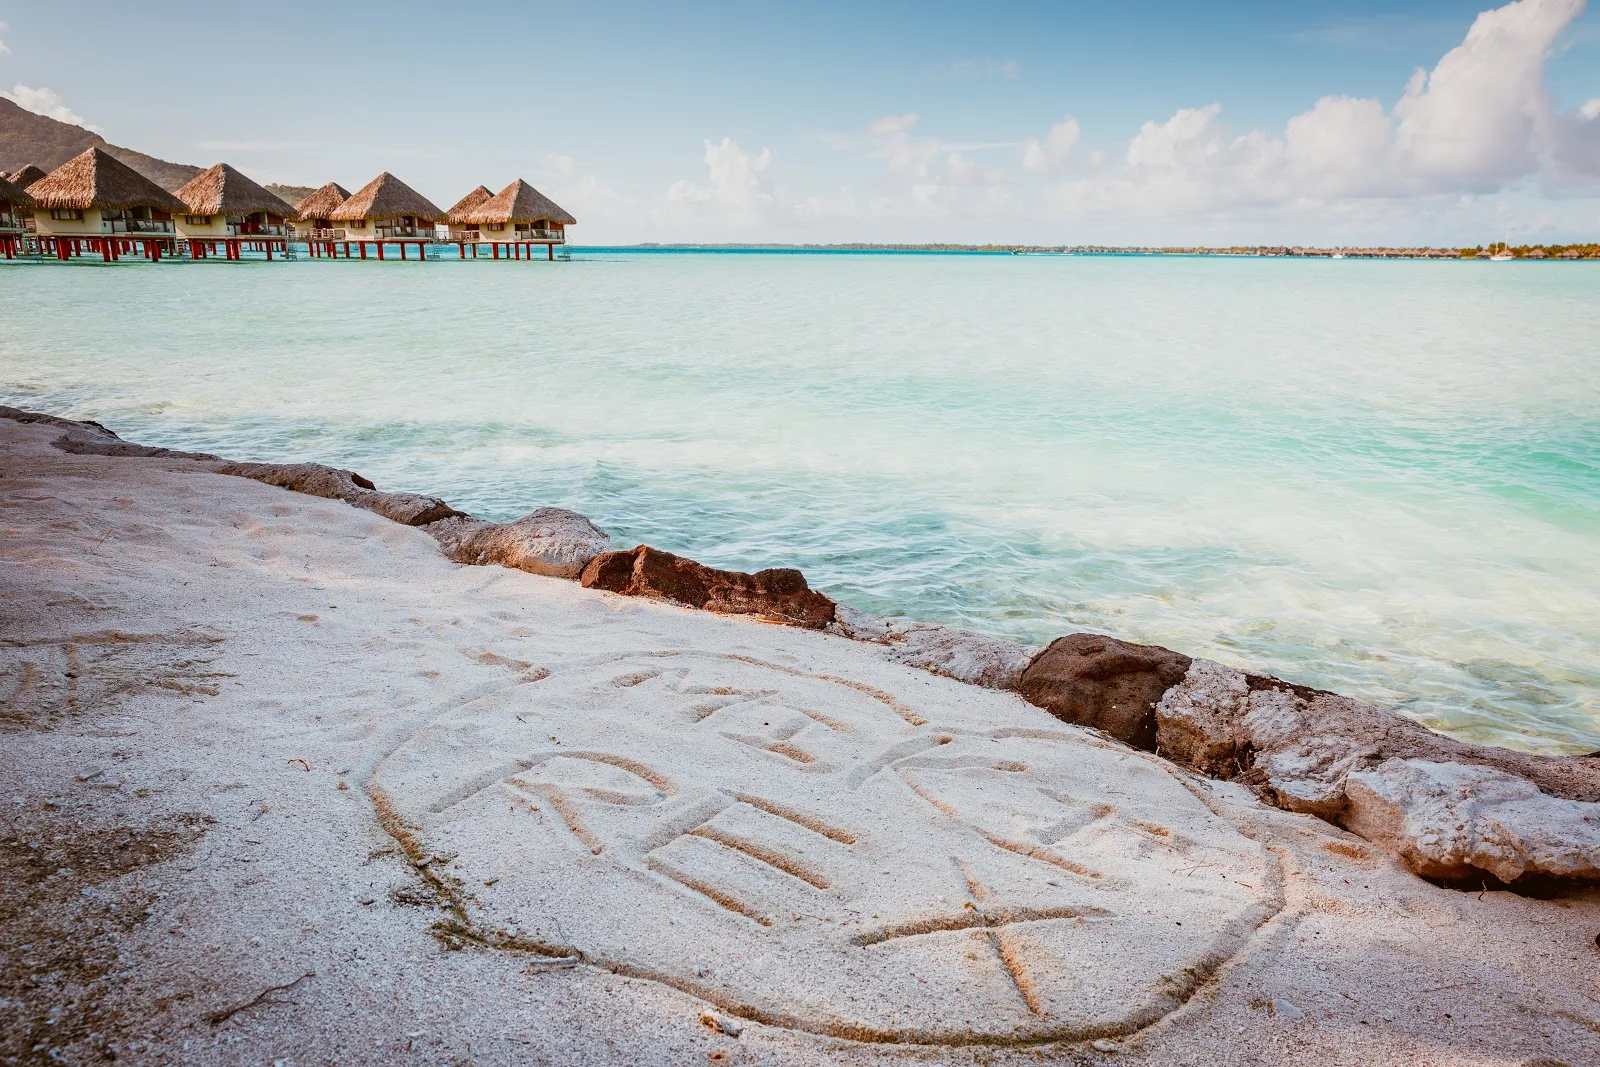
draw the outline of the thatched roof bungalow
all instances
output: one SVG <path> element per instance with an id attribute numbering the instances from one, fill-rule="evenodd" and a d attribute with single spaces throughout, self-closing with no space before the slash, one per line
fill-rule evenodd
<path id="1" fill-rule="evenodd" d="M 294 228 L 296 235 L 302 239 L 309 240 L 319 237 L 330 238 L 332 226 L 330 216 L 333 211 L 350 198 L 350 192 L 336 182 L 329 182 L 314 191 L 295 205 Z M 327 231 L 320 235 L 316 231 Z"/>
<path id="2" fill-rule="evenodd" d="M 39 166 L 28 164 L 6 176 L 7 180 L 25 191 L 33 183 L 47 176 L 47 172 Z"/>
<path id="3" fill-rule="evenodd" d="M 446 221 L 449 225 L 449 232 L 452 239 L 460 239 L 477 233 L 477 226 L 466 221 L 466 214 L 492 198 L 494 194 L 485 185 L 479 185 L 455 203 L 446 213 Z"/>
<path id="4" fill-rule="evenodd" d="M 0 255 L 12 260 L 21 249 L 22 237 L 25 231 L 25 221 L 30 220 L 34 203 L 30 195 L 5 179 L 0 177 Z"/>
<path id="5" fill-rule="evenodd" d="M 24 229 L 24 219 L 31 214 L 34 204 L 33 198 L 23 190 L 4 178 L 0 178 L 0 233 L 21 234 Z"/>
<path id="6" fill-rule="evenodd" d="M 564 227 L 577 221 L 574 217 L 523 180 L 517 179 L 498 194 L 472 210 L 463 214 L 463 221 L 479 227 L 485 241 L 548 243 L 565 243 Z"/>
<path id="7" fill-rule="evenodd" d="M 176 225 L 179 235 L 189 238 L 285 237 L 285 220 L 294 214 L 293 207 L 226 163 L 219 163 L 195 177 L 177 190 L 176 195 L 185 205 L 186 211 L 177 217 Z"/>
<path id="8" fill-rule="evenodd" d="M 121 236 L 142 241 L 174 238 L 173 214 L 186 210 L 183 202 L 96 145 L 30 185 L 27 190 L 35 202 L 34 213 L 39 234 L 51 236 Z"/>
<path id="9" fill-rule="evenodd" d="M 345 239 L 352 241 L 428 241 L 434 239 L 434 225 L 444 219 L 446 213 L 390 173 L 385 171 L 329 213 L 329 221 L 342 225 L 346 232 Z"/>

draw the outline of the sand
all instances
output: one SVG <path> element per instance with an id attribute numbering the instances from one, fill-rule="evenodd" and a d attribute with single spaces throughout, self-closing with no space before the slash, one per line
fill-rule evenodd
<path id="1" fill-rule="evenodd" d="M 1417 879 L 1358 838 L 1056 720 L 1015 696 L 929 675 L 841 637 L 585 590 L 572 581 L 447 561 L 427 534 L 343 504 L 216 473 L 213 461 L 66 454 L 50 446 L 60 428 L 0 420 L 0 858 L 0 1062 L 275 1063 L 687 1064 L 703 1063 L 1600 1064 L 1600 891 L 1462 893 Z"/>

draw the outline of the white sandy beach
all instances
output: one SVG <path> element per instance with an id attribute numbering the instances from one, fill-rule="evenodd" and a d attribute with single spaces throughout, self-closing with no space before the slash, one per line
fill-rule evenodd
<path id="1" fill-rule="evenodd" d="M 60 427 L 0 420 L 0 858 L 0 1062 L 268 1063 L 683 1064 L 701 1063 L 1594 1064 L 1600 1059 L 1600 890 L 1465 893 L 1423 882 L 1353 835 L 1059 721 L 1016 696 L 918 672 L 843 637 L 582 589 L 576 582 L 447 561 L 428 534 L 343 504 L 216 473 L 210 461 L 66 454 L 52 447 Z"/>

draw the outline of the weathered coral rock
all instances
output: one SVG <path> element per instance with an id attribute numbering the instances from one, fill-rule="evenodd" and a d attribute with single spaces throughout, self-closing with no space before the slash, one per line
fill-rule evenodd
<path id="1" fill-rule="evenodd" d="M 1542 793 L 1526 779 L 1488 767 L 1410 759 L 1390 759 L 1369 770 L 1350 772 L 1344 783 L 1348 799 L 1347 828 L 1400 858 L 1422 876 L 1441 879 L 1468 879 L 1485 872 L 1509 884 L 1526 875 L 1591 879 L 1600 878 L 1600 804 L 1557 799 Z"/>
<path id="2" fill-rule="evenodd" d="M 448 518 L 426 525 L 425 530 L 436 538 L 446 556 L 456 562 L 471 565 L 500 565 L 536 574 L 576 579 L 590 560 L 609 549 L 610 537 L 581 514 L 554 507 L 542 508 L 512 522 L 501 524 L 460 516 Z"/>
<path id="3" fill-rule="evenodd" d="M 802 572 L 791 568 L 766 569 L 753 574 L 715 569 L 673 554 L 642 545 L 628 551 L 603 553 L 586 564 L 581 576 L 581 585 L 626 595 L 661 598 L 710 611 L 731 614 L 752 614 L 792 625 L 821 629 L 834 620 L 835 604 L 830 598 L 809 589 Z"/>
<path id="4" fill-rule="evenodd" d="M 1018 688 L 1023 698 L 1065 721 L 1098 729 L 1135 747 L 1153 750 L 1157 743 L 1156 706 L 1169 689 L 1183 680 L 1192 663 L 1191 658 L 1161 647 L 1140 645 L 1101 635 L 1080 633 L 1057 639 L 1034 658 L 1023 673 Z"/>
<path id="5" fill-rule="evenodd" d="M 1595 821 L 1600 809 L 1600 761 L 1586 757 L 1547 757 L 1461 742 L 1435 733 L 1389 710 L 1341 696 L 1239 671 L 1205 660 L 1195 660 L 1182 682 L 1165 693 L 1156 710 L 1159 752 L 1214 777 L 1237 778 L 1275 806 L 1324 818 L 1368 838 L 1427 877 L 1456 878 L 1483 871 L 1509 882 L 1525 874 L 1586 878 L 1600 859 Z M 1533 831 L 1542 821 L 1570 837 L 1568 853 Z"/>
<path id="6" fill-rule="evenodd" d="M 1183 763 L 1213 777 L 1232 778 L 1250 739 L 1242 721 L 1248 707 L 1250 693 L 1244 674 L 1211 661 L 1197 658 L 1192 662 L 1183 680 L 1166 692 L 1156 707 L 1158 753 L 1176 762 Z"/>
<path id="7" fill-rule="evenodd" d="M 1010 690 L 1016 688 L 1024 671 L 1037 650 L 1020 644 L 941 625 L 883 618 L 838 604 L 832 629 L 846 637 L 887 646 L 887 657 L 895 661 L 960 681 L 995 689 Z"/>
<path id="8" fill-rule="evenodd" d="M 71 420 L 0 405 L 0 417 L 25 424 L 30 423 L 63 427 L 66 432 L 52 442 L 53 447 L 70 454 L 85 454 L 147 458 L 151 457 L 214 460 L 219 458 L 210 454 L 186 452 L 155 446 L 138 445 L 121 439 L 117 434 L 99 423 L 91 420 Z"/>
<path id="9" fill-rule="evenodd" d="M 397 523 L 413 526 L 422 526 L 462 514 L 440 499 L 414 494 L 377 491 L 373 483 L 355 472 L 314 464 L 229 463 L 219 468 L 219 473 L 247 478 L 310 495 L 341 500 L 353 506 L 374 512 Z"/>

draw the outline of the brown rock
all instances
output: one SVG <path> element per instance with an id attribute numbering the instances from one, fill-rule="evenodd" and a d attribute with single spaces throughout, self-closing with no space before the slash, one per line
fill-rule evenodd
<path id="1" fill-rule="evenodd" d="M 295 464 L 245 463 L 227 463 L 219 469 L 219 473 L 251 479 L 310 495 L 340 500 L 405 525 L 421 526 L 463 514 L 440 499 L 415 494 L 376 491 L 372 482 L 354 472 L 311 463 Z"/>
<path id="2" fill-rule="evenodd" d="M 830 598 L 810 590 L 801 572 L 791 568 L 768 569 L 751 574 L 715 569 L 646 545 L 629 551 L 604 553 L 591 560 L 581 573 L 581 585 L 626 595 L 667 599 L 696 608 L 730 614 L 753 614 L 788 624 L 819 629 L 833 621 L 835 606 Z"/>
<path id="3" fill-rule="evenodd" d="M 1102 635 L 1079 633 L 1057 639 L 1030 662 L 1017 689 L 1025 699 L 1067 722 L 1096 728 L 1128 744 L 1152 751 L 1157 745 L 1156 707 L 1167 690 L 1183 680 L 1192 662 L 1189 657 L 1158 646 L 1138 645 Z"/>

